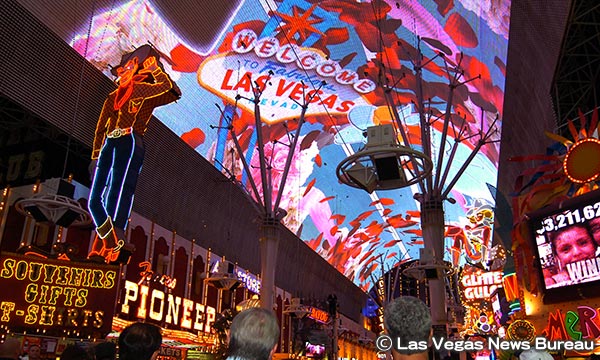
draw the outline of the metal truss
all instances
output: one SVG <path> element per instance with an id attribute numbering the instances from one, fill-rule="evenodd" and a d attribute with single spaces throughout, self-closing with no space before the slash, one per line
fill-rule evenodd
<path id="1" fill-rule="evenodd" d="M 578 122 L 578 110 L 587 113 L 600 105 L 600 3 L 596 0 L 572 0 L 571 10 L 569 15 L 557 66 L 554 77 L 552 97 L 557 120 L 557 127 L 560 134 L 567 134 L 567 120 L 574 120 Z"/>

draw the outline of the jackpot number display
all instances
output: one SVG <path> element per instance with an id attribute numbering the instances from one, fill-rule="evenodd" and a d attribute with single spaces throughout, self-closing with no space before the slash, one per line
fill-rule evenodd
<path id="1" fill-rule="evenodd" d="M 541 223 L 541 228 L 537 229 L 537 233 L 541 235 L 547 232 L 556 231 L 564 227 L 570 226 L 572 225 L 585 223 L 595 218 L 600 217 L 600 202 L 597 202 L 592 205 L 588 205 L 584 207 L 566 211 L 560 214 L 543 219 Z"/>

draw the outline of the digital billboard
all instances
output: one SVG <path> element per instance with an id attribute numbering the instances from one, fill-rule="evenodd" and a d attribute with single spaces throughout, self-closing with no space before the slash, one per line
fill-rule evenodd
<path id="1" fill-rule="evenodd" d="M 416 105 L 417 78 L 412 61 L 420 49 L 426 62 L 442 52 L 449 64 L 461 64 L 463 80 L 474 79 L 457 88 L 452 97 L 452 120 L 445 150 L 449 154 L 453 143 L 458 142 L 449 178 L 466 162 L 482 131 L 487 131 L 497 115 L 502 120 L 502 112 L 510 6 L 510 1 L 459 0 L 452 2 L 429 1 L 277 0 L 236 0 L 223 3 L 185 1 L 168 4 L 163 0 L 126 0 L 106 1 L 84 9 L 71 0 L 63 0 L 53 9 L 45 9 L 61 19 L 60 25 L 44 20 L 70 45 L 113 80 L 112 67 L 118 65 L 123 54 L 150 42 L 160 53 L 165 70 L 182 90 L 179 101 L 157 109 L 153 114 L 205 158 L 249 189 L 249 175 L 260 185 L 256 128 L 254 118 L 254 89 L 261 88 L 260 108 L 266 160 L 270 164 L 272 184 L 279 184 L 304 99 L 311 98 L 280 205 L 287 213 L 283 223 L 341 272 L 366 290 L 385 266 L 418 257 L 422 244 L 418 203 L 414 199 L 415 187 L 369 193 L 340 184 L 334 173 L 338 164 L 364 147 L 366 127 L 394 122 L 382 85 L 387 83 L 409 138 L 418 150 L 421 146 L 419 114 Z M 456 203 L 445 203 L 446 222 L 455 239 L 447 238 L 447 247 L 464 247 L 475 262 L 491 237 L 474 234 L 483 227 L 475 228 L 468 214 L 483 207 L 492 208 L 495 200 L 488 188 L 496 185 L 499 146 L 496 141 L 483 146 L 450 194 Z M 438 58 L 422 68 L 423 96 L 431 111 L 430 125 L 434 156 L 439 148 L 448 93 L 448 70 Z M 233 129 L 244 153 L 237 154 L 229 127 Z M 244 174 L 241 155 L 254 171 Z M 56 9 L 79 10 L 71 17 Z M 31 9 L 41 5 L 25 0 Z M 467 226 L 470 234 L 457 235 Z"/>
<path id="2" fill-rule="evenodd" d="M 554 294 L 562 296 L 569 294 L 578 293 L 572 289 L 581 285 L 596 286 L 600 276 L 600 191 L 596 190 L 567 200 L 559 204 L 543 208 L 536 212 L 529 215 L 530 219 L 529 223 L 537 252 L 537 257 L 541 270 L 541 278 L 544 285 L 546 298 L 552 298 Z"/>

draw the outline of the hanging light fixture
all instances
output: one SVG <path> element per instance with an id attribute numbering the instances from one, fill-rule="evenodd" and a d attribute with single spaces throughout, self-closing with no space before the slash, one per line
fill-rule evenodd
<path id="1" fill-rule="evenodd" d="M 420 253 L 419 260 L 414 262 L 402 271 L 402 275 L 411 277 L 417 280 L 427 280 L 440 279 L 452 276 L 456 270 L 451 264 L 439 259 L 435 258 L 431 250 L 426 248 L 421 248 Z"/>

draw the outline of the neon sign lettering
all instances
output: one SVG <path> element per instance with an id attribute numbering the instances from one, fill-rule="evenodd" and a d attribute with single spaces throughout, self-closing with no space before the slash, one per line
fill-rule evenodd
<path id="1" fill-rule="evenodd" d="M 384 279 L 381 277 L 380 277 L 377 282 L 377 290 L 378 299 L 379 299 L 381 303 L 385 303 L 386 293 L 385 288 L 385 284 L 386 286 Z"/>
<path id="2" fill-rule="evenodd" d="M 242 30 L 234 36 L 232 47 L 235 52 L 242 54 L 247 53 L 253 50 L 256 55 L 261 58 L 269 58 L 276 54 L 276 59 L 282 63 L 293 63 L 297 53 L 299 58 L 294 62 L 301 71 L 314 69 L 320 76 L 327 77 L 333 77 L 339 84 L 346 85 L 352 85 L 357 92 L 366 94 L 376 89 L 376 85 L 371 79 L 360 79 L 357 73 L 351 70 L 344 69 L 335 61 L 324 58 L 315 51 L 309 50 L 302 50 L 294 45 L 288 45 L 280 46 L 279 41 L 273 37 L 267 37 L 257 40 L 257 35 L 251 30 Z M 277 70 L 268 68 L 262 70 Z M 274 62 L 269 62 L 273 66 Z"/>
<path id="3" fill-rule="evenodd" d="M 105 317 L 112 317 L 112 300 L 108 302 L 99 299 L 114 298 L 116 294 L 116 271 L 95 265 L 65 266 L 60 260 L 46 259 L 33 259 L 18 255 L 3 255 L 0 268 L 0 286 L 12 289 L 4 294 L 0 306 L 0 322 L 15 331 L 26 330 L 34 327 L 54 333 L 78 328 L 84 336 L 87 331 L 110 331 L 110 322 L 105 322 Z"/>
<path id="4" fill-rule="evenodd" d="M 493 271 L 495 272 L 490 272 L 478 274 L 476 273 L 466 275 L 462 277 L 461 282 L 465 287 L 474 286 L 486 285 L 501 284 L 502 282 L 502 272 L 498 271 Z"/>
<path id="5" fill-rule="evenodd" d="M 571 340 L 594 339 L 600 338 L 600 318 L 598 315 L 600 309 L 596 309 L 586 306 L 578 306 L 576 311 L 568 311 L 564 316 L 559 308 L 549 314 L 546 327 L 541 333 L 550 340 Z"/>
<path id="6" fill-rule="evenodd" d="M 245 272 L 241 270 L 237 270 L 237 276 L 245 285 L 248 290 L 254 293 L 258 294 L 260 293 L 261 283 L 259 279 L 255 276 L 251 274 Z"/>
<path id="7" fill-rule="evenodd" d="M 159 289 L 152 289 L 145 285 L 140 285 L 130 281 L 125 281 L 125 287 L 124 298 L 120 310 L 121 313 L 127 315 L 133 310 L 135 311 L 135 316 L 140 319 L 150 319 L 157 322 L 163 322 L 181 327 L 190 330 L 199 331 L 210 333 L 214 321 L 216 316 L 216 309 L 210 306 L 195 302 L 189 299 L 179 297 L 172 294 L 167 294 Z M 132 309 L 133 303 L 137 303 L 137 310 Z"/>
<path id="8" fill-rule="evenodd" d="M 166 275 L 155 274 L 152 269 L 152 265 L 149 261 L 145 261 L 137 265 L 142 269 L 140 272 L 140 279 L 138 282 L 138 286 L 146 282 L 156 282 L 161 284 L 165 286 L 170 289 L 174 289 L 176 285 L 176 279 L 170 277 Z"/>
<path id="9" fill-rule="evenodd" d="M 499 287 L 502 287 L 502 272 L 498 271 L 482 273 L 474 273 L 463 276 L 461 280 L 461 284 L 464 289 L 464 295 L 466 299 L 482 299 L 489 298 L 494 291 Z"/>
<path id="10" fill-rule="evenodd" d="M 73 298 L 76 294 L 80 296 L 88 293 L 83 289 L 79 289 L 76 293 L 74 288 L 69 286 L 81 287 L 111 289 L 115 286 L 116 271 L 105 271 L 98 269 L 88 269 L 65 266 L 59 266 L 52 264 L 32 262 L 25 260 L 18 261 L 12 258 L 4 259 L 2 271 L 0 269 L 0 278 L 7 279 L 26 280 L 33 282 L 27 285 L 27 290 L 25 294 L 25 300 L 30 303 L 36 301 L 39 295 L 39 303 L 46 303 L 55 304 L 60 294 L 65 296 L 65 305 L 70 305 Z M 85 295 L 82 299 L 77 306 L 81 307 L 85 305 Z M 41 280 L 47 285 L 39 285 L 34 283 Z M 49 286 L 54 284 L 57 286 Z"/>
<path id="11" fill-rule="evenodd" d="M 493 318 L 490 314 L 486 313 L 487 306 L 486 302 L 490 300 L 492 295 L 498 288 L 502 287 L 502 271 L 485 272 L 479 268 L 468 265 L 464 267 L 459 279 L 459 293 L 461 298 L 461 302 L 466 306 L 468 314 L 465 317 L 465 326 L 478 329 L 478 331 L 485 332 L 495 331 L 491 324 Z"/>
<path id="12" fill-rule="evenodd" d="M 319 322 L 323 323 L 327 323 L 329 319 L 329 314 L 323 310 L 312 307 L 310 309 L 309 317 Z"/>
<path id="13" fill-rule="evenodd" d="M 518 282 L 516 274 L 513 273 L 503 277 L 502 282 L 505 292 L 507 301 L 511 302 L 514 300 L 518 300 L 520 291 Z"/>

